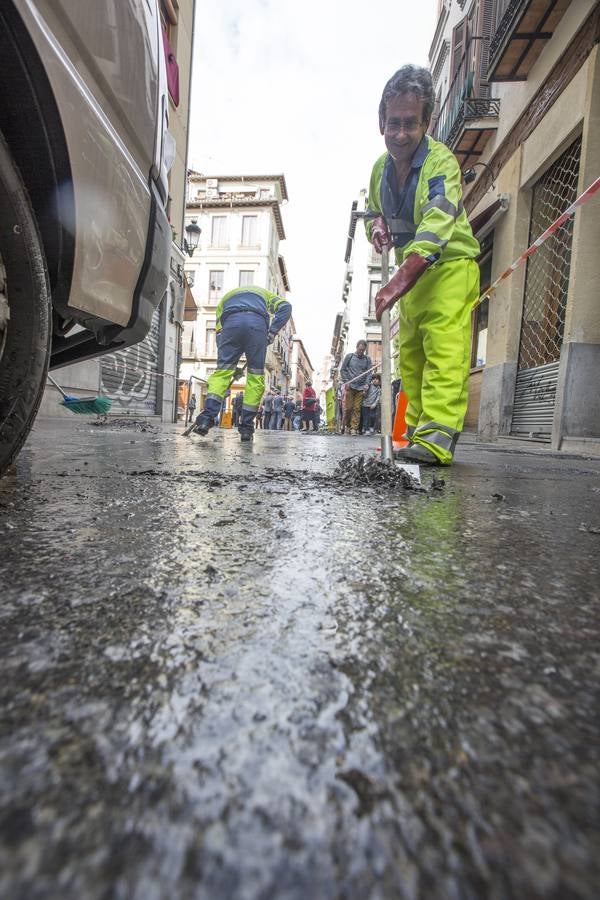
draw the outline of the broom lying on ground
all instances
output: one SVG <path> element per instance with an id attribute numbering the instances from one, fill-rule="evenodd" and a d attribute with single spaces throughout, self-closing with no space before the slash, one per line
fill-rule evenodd
<path id="1" fill-rule="evenodd" d="M 105 397 L 83 398 L 79 398 L 67 395 L 51 376 L 46 375 L 51 384 L 59 391 L 63 398 L 62 405 L 72 412 L 82 414 L 95 414 L 104 415 L 109 411 L 112 405 L 112 401 Z"/>

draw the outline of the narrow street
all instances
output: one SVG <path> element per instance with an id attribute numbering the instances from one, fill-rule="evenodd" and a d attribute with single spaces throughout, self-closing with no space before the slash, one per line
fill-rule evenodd
<path id="1" fill-rule="evenodd" d="M 14 899 L 157 900 L 176 897 L 215 900 L 476 900 L 480 898 L 594 898 L 600 876 L 598 836 L 600 461 L 555 454 L 538 444 L 460 442 L 455 467 L 437 472 L 446 485 L 433 491 L 431 471 L 422 470 L 425 492 L 341 483 L 332 475 L 339 459 L 377 448 L 379 439 L 259 432 L 252 445 L 242 445 L 232 431 L 185 439 L 179 426 L 97 426 L 75 418 L 37 424 L 13 471 L 0 482 L 2 669 L 0 895 Z"/>

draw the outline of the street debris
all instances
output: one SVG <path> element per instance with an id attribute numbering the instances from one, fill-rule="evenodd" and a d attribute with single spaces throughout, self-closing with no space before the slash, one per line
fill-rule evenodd
<path id="1" fill-rule="evenodd" d="M 491 495 L 493 499 L 499 502 L 503 501 L 506 499 L 504 494 L 498 493 L 494 493 Z"/>
<path id="2" fill-rule="evenodd" d="M 377 801 L 382 798 L 382 792 L 377 787 L 371 778 L 359 769 L 353 768 L 345 771 L 341 771 L 336 774 L 336 778 L 346 783 L 355 793 L 358 799 L 359 804 L 356 810 L 356 815 L 360 818 L 371 813 Z"/>
<path id="3" fill-rule="evenodd" d="M 356 457 L 348 457 L 341 460 L 332 474 L 331 479 L 347 486 L 362 485 L 380 485 L 423 493 L 427 493 L 427 489 L 413 476 L 392 462 L 382 460 L 378 458 L 360 455 Z M 436 485 L 436 490 L 440 489 Z"/>
<path id="4" fill-rule="evenodd" d="M 600 526 L 586 523 L 581 523 L 578 530 L 585 533 L 594 534 L 600 535 Z"/>
<path id="5" fill-rule="evenodd" d="M 90 424 L 96 427 L 106 427 L 127 430 L 133 430 L 144 433 L 157 431 L 157 427 L 148 421 L 143 419 L 134 419 L 126 417 L 121 417 L 113 418 L 106 415 L 98 418 Z"/>

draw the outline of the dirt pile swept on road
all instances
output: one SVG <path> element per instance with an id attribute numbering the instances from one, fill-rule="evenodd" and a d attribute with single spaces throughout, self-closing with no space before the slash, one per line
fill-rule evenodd
<path id="1" fill-rule="evenodd" d="M 157 431 L 157 426 L 148 421 L 143 419 L 136 419 L 125 417 L 118 417 L 100 416 L 90 424 L 97 427 L 105 427 L 112 429 L 133 430 L 144 433 Z"/>
<path id="2" fill-rule="evenodd" d="M 345 486 L 356 486 L 370 485 L 383 486 L 422 493 L 427 493 L 431 490 L 442 490 L 445 484 L 444 480 L 434 475 L 430 488 L 425 486 L 411 474 L 394 463 L 380 458 L 362 455 L 345 458 L 339 461 L 331 477 L 336 482 Z"/>

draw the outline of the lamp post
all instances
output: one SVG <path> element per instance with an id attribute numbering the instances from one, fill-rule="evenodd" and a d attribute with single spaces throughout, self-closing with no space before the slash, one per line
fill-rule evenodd
<path id="1" fill-rule="evenodd" d="M 184 246 L 183 248 L 190 258 L 198 246 L 201 232 L 201 228 L 197 225 L 197 219 L 192 219 L 190 223 L 185 228 L 187 238 L 184 238 Z"/>

